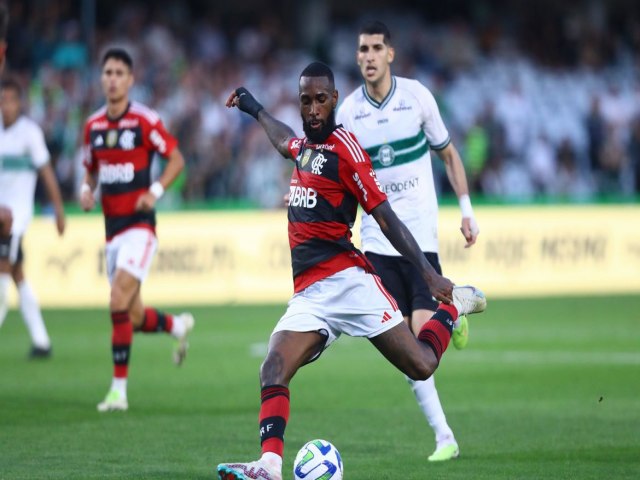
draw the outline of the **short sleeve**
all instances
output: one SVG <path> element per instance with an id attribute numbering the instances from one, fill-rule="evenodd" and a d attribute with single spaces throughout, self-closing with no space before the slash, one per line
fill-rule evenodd
<path id="1" fill-rule="evenodd" d="M 147 138 L 152 147 L 152 149 L 165 158 L 169 156 L 173 150 L 177 147 L 178 143 L 177 139 L 168 132 L 160 119 L 154 124 L 149 126 Z"/>
<path id="2" fill-rule="evenodd" d="M 348 191 L 354 195 L 367 214 L 376 207 L 387 199 L 386 195 L 383 191 L 378 181 L 369 156 L 366 152 L 360 145 L 352 134 L 343 129 L 338 129 L 333 133 L 343 142 L 339 151 L 341 158 L 340 178 L 342 183 Z"/>
<path id="3" fill-rule="evenodd" d="M 423 85 L 416 81 L 416 87 L 414 91 L 419 101 L 422 110 L 423 122 L 423 129 L 430 145 L 433 150 L 440 150 L 446 147 L 450 142 L 450 138 L 449 133 L 443 121 L 436 101 L 432 93 Z"/>

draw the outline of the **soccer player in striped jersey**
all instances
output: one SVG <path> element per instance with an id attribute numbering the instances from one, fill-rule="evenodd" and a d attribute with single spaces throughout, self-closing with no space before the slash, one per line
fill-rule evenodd
<path id="1" fill-rule="evenodd" d="M 465 248 L 475 244 L 479 231 L 470 202 L 466 175 L 459 153 L 451 141 L 435 100 L 430 91 L 416 80 L 394 76 L 390 72 L 395 52 L 390 43 L 389 29 L 381 22 L 373 21 L 364 25 L 360 31 L 357 60 L 365 83 L 347 97 L 338 109 L 337 122 L 354 133 L 371 158 L 379 181 L 393 209 L 415 237 L 425 257 L 438 273 L 442 272 L 438 256 L 437 218 L 438 206 L 432 170 L 430 150 L 434 150 L 444 162 L 449 181 L 458 198 L 462 213 L 461 231 L 466 241 Z M 397 301 L 405 319 L 416 335 L 433 314 L 438 304 L 417 269 L 407 261 L 387 239 L 374 217 L 364 212 L 361 227 L 362 248 L 380 276 L 385 286 Z M 459 456 L 459 448 L 446 418 L 432 377 L 424 381 L 410 381 L 418 403 L 435 433 L 437 449 L 428 457 L 429 461 L 445 461 Z M 468 337 L 467 317 L 461 316 L 453 332 L 452 342 L 456 348 L 465 348 Z"/>
<path id="2" fill-rule="evenodd" d="M 487 303 L 481 292 L 473 287 L 454 287 L 450 281 L 438 274 L 425 258 L 412 235 L 395 214 L 378 182 L 369 157 L 351 133 L 335 123 L 335 109 L 339 98 L 331 68 L 316 61 L 306 67 L 299 78 L 299 100 L 305 138 L 297 138 L 291 128 L 271 116 L 245 88 L 237 88 L 228 98 L 227 105 L 250 114 L 260 123 L 275 148 L 295 164 L 289 187 L 288 227 L 292 261 L 294 294 L 270 338 L 267 355 L 260 369 L 261 401 L 259 420 L 262 455 L 258 461 L 243 463 L 224 463 L 217 466 L 220 480 L 281 480 L 285 430 L 289 415 L 289 383 L 299 368 L 319 357 L 323 350 L 342 334 L 366 338 L 394 365 L 412 379 L 426 379 L 434 372 L 449 342 L 454 322 L 460 314 L 481 312 Z M 356 217 L 358 204 L 376 220 L 391 243 L 417 267 L 435 297 L 443 302 L 416 338 L 405 323 L 394 299 L 385 289 L 366 258 L 351 242 L 351 228 Z"/>
<path id="3" fill-rule="evenodd" d="M 15 79 L 7 78 L 0 83 L 0 204 L 5 206 L 11 222 L 2 221 L 0 237 L 0 325 L 7 311 L 6 292 L 11 278 L 17 287 L 21 314 L 30 334 L 32 346 L 29 354 L 31 358 L 45 358 L 51 355 L 51 341 L 44 322 L 36 295 L 26 279 L 23 266 L 24 254 L 21 241 L 33 216 L 35 188 L 39 176 L 54 207 L 58 234 L 63 235 L 65 227 L 65 219 L 62 200 L 57 180 L 52 166 L 43 131 L 35 122 L 22 113 L 22 90 L 20 85 Z"/>
<path id="4" fill-rule="evenodd" d="M 148 333 L 165 332 L 178 339 L 173 361 L 180 366 L 186 354 L 188 334 L 194 326 L 192 314 L 171 315 L 143 305 L 140 291 L 141 285 L 148 274 L 157 246 L 154 205 L 184 167 L 184 160 L 174 137 L 167 132 L 157 113 L 148 107 L 129 99 L 129 91 L 133 84 L 132 59 L 124 49 L 112 48 L 103 55 L 101 81 L 107 103 L 87 119 L 84 138 L 86 175 L 81 188 L 80 204 L 85 211 L 92 209 L 95 203 L 94 191 L 99 184 L 106 231 L 106 262 L 111 291 L 109 307 L 112 325 L 112 355 L 114 370 L 111 386 L 105 398 L 97 407 L 100 412 L 128 409 L 127 390 L 128 367 L 133 334 L 134 330 Z M 167 159 L 166 167 L 158 180 L 151 183 L 151 163 L 155 152 Z"/>

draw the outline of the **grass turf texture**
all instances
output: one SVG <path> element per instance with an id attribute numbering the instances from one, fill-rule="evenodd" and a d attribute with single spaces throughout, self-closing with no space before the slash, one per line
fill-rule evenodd
<path id="1" fill-rule="evenodd" d="M 402 375 L 391 367 L 366 340 L 343 337 L 316 362 L 302 369 L 291 384 L 292 411 L 286 435 L 285 479 L 291 478 L 291 465 L 298 448 L 313 437 L 333 441 L 343 456 L 346 480 L 369 479 L 619 479 L 636 478 L 640 469 L 640 351 L 640 296 L 619 297 L 489 301 L 488 312 L 471 318 L 471 341 L 466 351 L 448 350 L 435 377 L 439 393 L 462 452 L 459 460 L 435 465 L 426 461 L 434 446 L 433 437 Z M 171 361 L 172 340 L 165 335 L 135 335 L 130 372 L 128 413 L 98 414 L 95 404 L 105 396 L 111 377 L 109 318 L 105 310 L 45 311 L 54 347 L 52 359 L 27 361 L 28 338 L 18 314 L 13 310 L 0 331 L 0 479 L 212 479 L 218 462 L 255 460 L 259 454 L 257 423 L 259 403 L 258 370 L 272 326 L 284 310 L 281 306 L 244 307 L 231 306 L 192 309 L 198 319 L 184 367 L 176 368 Z"/>

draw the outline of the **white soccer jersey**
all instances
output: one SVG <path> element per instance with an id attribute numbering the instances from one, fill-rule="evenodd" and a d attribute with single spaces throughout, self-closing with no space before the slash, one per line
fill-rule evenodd
<path id="1" fill-rule="evenodd" d="M 5 129 L 0 121 L 0 205 L 11 208 L 13 219 L 12 234 L 23 235 L 33 215 L 34 197 L 38 172 L 49 160 L 50 156 L 45 143 L 44 135 L 41 128 L 33 121 L 24 116 L 20 116 L 12 125 Z"/>
<path id="2" fill-rule="evenodd" d="M 438 238 L 437 234 L 438 208 L 429 149 L 444 149 L 451 141 L 434 98 L 430 91 L 418 81 L 394 76 L 390 93 L 379 103 L 368 95 L 363 85 L 346 98 L 338 109 L 337 122 L 353 133 L 370 156 L 379 181 L 393 209 L 414 235 L 422 251 L 429 252 L 438 252 Z M 384 255 L 399 256 L 399 252 L 388 241 L 373 218 L 363 212 L 361 232 L 363 250 Z"/>

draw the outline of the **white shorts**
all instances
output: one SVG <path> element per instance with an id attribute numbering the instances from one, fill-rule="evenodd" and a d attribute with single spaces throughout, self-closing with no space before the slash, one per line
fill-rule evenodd
<path id="1" fill-rule="evenodd" d="M 152 231 L 142 228 L 131 228 L 115 236 L 107 243 L 105 252 L 107 272 L 110 284 L 112 283 L 116 270 L 121 269 L 126 271 L 136 278 L 142 283 L 147 276 L 157 249 L 158 242 L 156 237 Z"/>
<path id="2" fill-rule="evenodd" d="M 350 336 L 372 338 L 390 329 L 403 322 L 403 317 L 394 299 L 384 288 L 381 281 L 377 275 L 367 273 L 361 267 L 351 267 L 314 283 L 302 291 L 295 294 L 289 301 L 287 310 L 275 327 L 272 334 L 284 330 L 300 332 L 317 331 L 327 337 L 325 349 L 343 333 Z"/>

